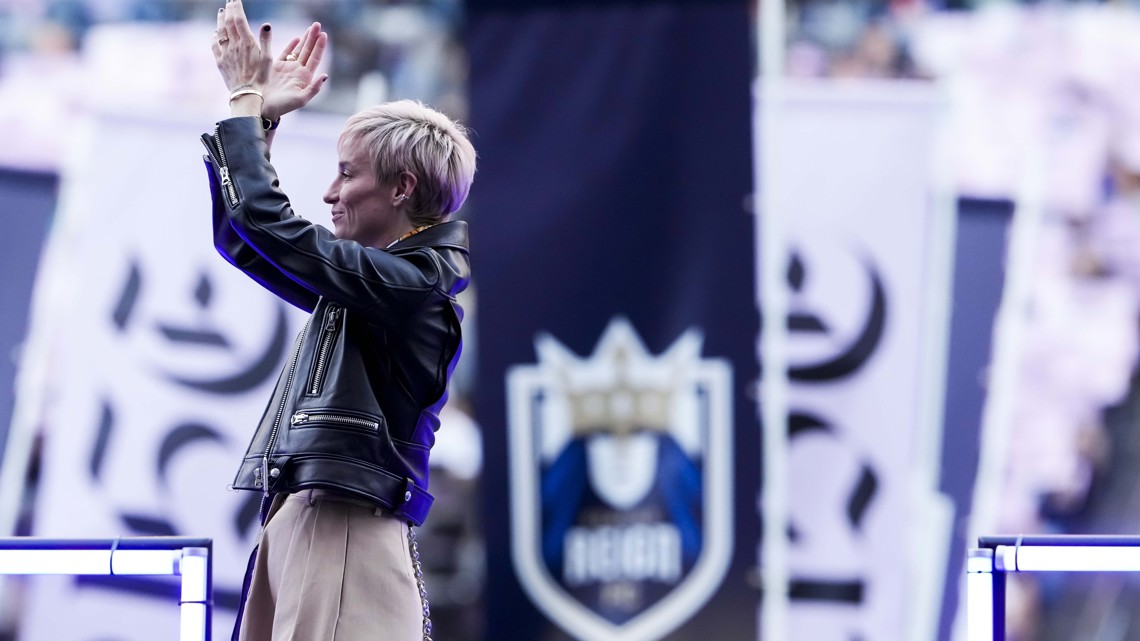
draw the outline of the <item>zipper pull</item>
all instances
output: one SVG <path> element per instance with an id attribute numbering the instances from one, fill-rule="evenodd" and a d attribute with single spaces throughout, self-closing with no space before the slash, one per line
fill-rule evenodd
<path id="1" fill-rule="evenodd" d="M 220 166 L 221 181 L 222 185 L 228 186 L 232 184 L 228 167 L 224 165 Z"/>
<path id="2" fill-rule="evenodd" d="M 336 307 L 330 309 L 325 328 L 326 333 L 335 331 L 339 322 L 340 308 L 334 308 Z"/>
<path id="3" fill-rule="evenodd" d="M 267 498 L 269 495 L 268 457 L 266 455 L 262 460 L 262 466 L 255 471 L 255 486 L 257 485 L 257 481 L 261 481 L 261 486 L 263 489 L 263 496 Z"/>
<path id="4" fill-rule="evenodd" d="M 294 425 L 302 424 L 308 421 L 310 415 L 303 413 L 296 413 L 291 418 L 291 424 Z"/>

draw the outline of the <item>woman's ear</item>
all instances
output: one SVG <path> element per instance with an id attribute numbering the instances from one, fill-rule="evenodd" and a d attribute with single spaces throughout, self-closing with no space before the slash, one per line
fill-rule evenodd
<path id="1" fill-rule="evenodd" d="M 404 196 L 410 199 L 418 181 L 415 175 L 407 171 L 402 171 L 397 180 L 397 197 Z"/>

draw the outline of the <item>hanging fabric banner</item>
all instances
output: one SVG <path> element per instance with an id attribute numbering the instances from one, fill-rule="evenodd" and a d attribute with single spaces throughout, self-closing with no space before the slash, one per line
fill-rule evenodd
<path id="1" fill-rule="evenodd" d="M 29 313 L 28 303 L 43 242 L 49 227 L 56 201 L 58 177 L 54 172 L 35 172 L 0 167 L 0 219 L 4 220 L 7 232 L 0 241 L 0 268 L 6 276 L 0 283 L 0 297 L 7 302 L 0 311 L 0 352 L 11 356 L 0 361 L 0 385 L 4 389 L 13 389 L 16 377 L 16 366 L 26 333 Z M 6 445 L 12 410 L 11 397 L 0 400 L 0 461 L 4 460 L 3 455 Z M 16 500 L 17 494 L 7 498 L 6 491 L 0 491 L 0 505 L 7 500 Z"/>
<path id="2" fill-rule="evenodd" d="M 753 220 L 746 207 L 751 178 L 748 14 L 746 2 L 616 3 L 469 1 L 470 117 L 482 162 L 472 199 L 472 239 L 478 334 L 478 418 L 485 436 L 485 523 L 489 565 L 486 639 L 567 639 L 628 641 L 756 638 L 759 433 L 755 395 L 758 316 L 753 297 Z"/>
<path id="3" fill-rule="evenodd" d="M 941 487 L 955 502 L 955 519 L 948 533 L 951 550 L 965 550 L 977 543 L 966 540 L 981 446 L 981 429 L 988 389 L 984 382 L 991 363 L 995 322 L 1004 286 L 1006 253 L 1014 207 L 1011 201 L 961 198 L 957 205 L 955 272 L 952 293 L 954 304 L 950 331 L 945 400 Z M 950 641 L 960 603 L 964 604 L 960 590 L 965 578 L 965 554 L 952 554 L 947 565 L 940 616 L 939 641 Z"/>
<path id="4" fill-rule="evenodd" d="M 778 125 L 779 151 L 774 175 L 786 200 L 777 203 L 789 244 L 789 442 L 791 612 L 789 621 L 791 638 L 821 640 L 910 641 L 913 629 L 934 634 L 942 585 L 949 503 L 937 492 L 937 456 L 923 453 L 941 447 L 940 412 L 923 403 L 938 403 L 946 336 L 930 333 L 931 314 L 944 313 L 948 302 L 939 270 L 949 269 L 951 239 L 939 237 L 937 215 L 952 216 L 952 207 L 937 208 L 933 183 L 937 98 L 929 85 L 835 83 L 785 86 Z M 912 553 L 917 538 L 933 533 L 918 556 Z"/>

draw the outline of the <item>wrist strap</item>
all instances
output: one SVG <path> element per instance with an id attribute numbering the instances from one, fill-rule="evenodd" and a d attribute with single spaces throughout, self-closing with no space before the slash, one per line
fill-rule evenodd
<path id="1" fill-rule="evenodd" d="M 278 128 L 280 122 L 280 118 L 272 121 L 266 118 L 262 117 L 261 121 L 264 131 L 272 131 Z"/>

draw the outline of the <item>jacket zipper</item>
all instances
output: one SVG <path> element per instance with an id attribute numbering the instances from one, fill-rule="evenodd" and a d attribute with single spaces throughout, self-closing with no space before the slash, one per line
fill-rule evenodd
<path id="1" fill-rule="evenodd" d="M 303 425 L 309 423 L 325 422 L 326 423 L 337 423 L 353 427 L 364 428 L 374 431 L 378 431 L 380 425 L 378 421 L 342 414 L 319 412 L 308 413 L 299 412 L 292 415 L 291 422 L 293 426 Z"/>
<path id="2" fill-rule="evenodd" d="M 315 395 L 319 392 L 330 349 L 339 328 L 339 320 L 341 309 L 335 306 L 330 306 L 326 319 L 322 341 L 317 356 L 317 360 L 312 382 L 309 391 L 310 395 Z"/>
<path id="3" fill-rule="evenodd" d="M 216 124 L 211 146 L 219 166 L 219 171 L 223 188 L 229 200 L 230 207 L 233 208 L 239 204 L 235 186 L 233 184 L 221 140 L 220 133 L 220 124 Z M 207 137 L 203 134 L 203 138 Z"/>
<path id="4" fill-rule="evenodd" d="M 289 395 L 290 389 L 295 372 L 300 352 L 309 326 L 308 321 L 302 331 L 292 356 L 281 400 L 278 407 L 274 423 L 262 459 L 262 464 L 260 470 L 263 492 L 263 498 L 268 498 L 270 481 L 269 456 L 276 439 Z M 267 501 L 262 500 L 262 508 L 264 511 Z M 264 513 L 261 520 L 264 521 Z"/>

